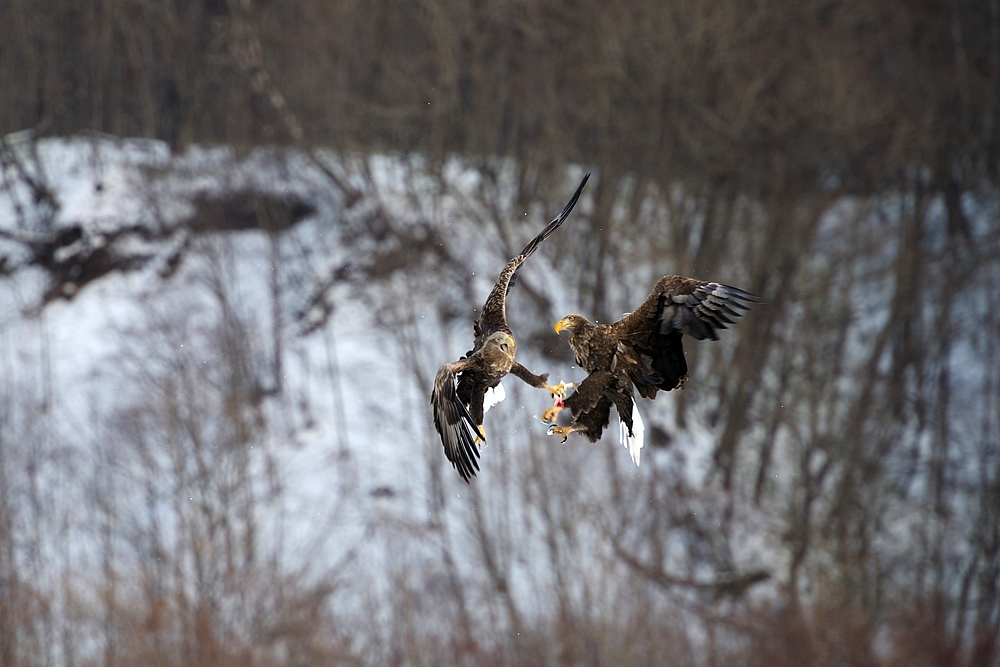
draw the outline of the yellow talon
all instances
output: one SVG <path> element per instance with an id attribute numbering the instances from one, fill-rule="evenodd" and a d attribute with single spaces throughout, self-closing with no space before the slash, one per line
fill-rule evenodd
<path id="1" fill-rule="evenodd" d="M 565 442 L 572 431 L 572 427 L 568 426 L 564 427 L 552 424 L 549 427 L 546 434 L 551 435 L 562 435 L 562 442 Z"/>
<path id="2" fill-rule="evenodd" d="M 478 444 L 486 441 L 486 437 L 483 425 L 477 425 L 478 433 L 474 443 Z"/>
<path id="3" fill-rule="evenodd" d="M 543 414 L 541 418 L 543 422 L 548 423 L 554 423 L 563 407 L 559 405 L 553 405 L 546 410 Z"/>

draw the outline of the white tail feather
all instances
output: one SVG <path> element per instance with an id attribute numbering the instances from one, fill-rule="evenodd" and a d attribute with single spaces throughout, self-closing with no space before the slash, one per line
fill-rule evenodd
<path id="1" fill-rule="evenodd" d="M 629 450 L 629 454 L 638 467 L 640 464 L 640 458 L 644 440 L 644 425 L 636 403 L 633 400 L 632 407 L 632 436 L 628 436 L 628 426 L 623 422 L 619 421 L 620 433 L 620 443 Z"/>
<path id="2" fill-rule="evenodd" d="M 484 397 L 484 414 L 492 407 L 505 400 L 506 396 L 505 390 L 503 384 L 499 383 L 496 387 L 491 387 L 486 390 Z"/>

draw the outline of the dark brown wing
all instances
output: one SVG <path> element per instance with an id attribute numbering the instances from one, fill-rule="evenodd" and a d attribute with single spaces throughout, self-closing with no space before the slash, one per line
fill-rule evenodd
<path id="1" fill-rule="evenodd" d="M 682 343 L 682 334 L 678 331 L 671 331 L 666 334 L 647 333 L 645 336 L 622 340 L 619 349 L 619 354 L 630 362 L 625 367 L 633 383 L 641 396 L 653 399 L 658 389 L 666 391 L 675 388 L 685 380 L 688 371 Z"/>
<path id="2" fill-rule="evenodd" d="M 470 368 L 473 362 L 469 359 L 463 359 L 456 362 L 443 365 L 437 372 L 431 396 L 435 427 L 441 438 L 446 456 L 466 482 L 479 470 L 478 462 L 479 452 L 475 442 L 477 425 L 465 404 L 459 397 L 456 388 L 455 375 Z M 480 396 L 480 407 L 483 402 Z"/>
<path id="3" fill-rule="evenodd" d="M 491 292 L 485 301 L 482 312 L 474 326 L 475 340 L 474 350 L 480 349 L 484 340 L 497 331 L 502 330 L 510 332 L 506 319 L 505 308 L 505 298 L 516 272 L 520 266 L 536 249 L 546 239 L 565 221 L 575 206 L 590 175 L 589 172 L 582 180 L 572 198 L 559 215 L 548 224 L 535 238 L 531 240 L 517 256 L 510 260 L 501 272 Z"/>
<path id="4" fill-rule="evenodd" d="M 707 338 L 718 340 L 717 330 L 725 329 L 749 308 L 742 302 L 759 303 L 758 297 L 736 287 L 677 276 L 666 276 L 661 278 L 645 301 L 632 313 L 613 325 L 620 338 L 627 338 L 654 330 L 663 334 L 674 330 L 701 340 Z"/>
<path id="5" fill-rule="evenodd" d="M 718 340 L 717 330 L 725 329 L 749 308 L 743 302 L 756 303 L 760 300 L 746 291 L 726 285 L 677 276 L 666 276 L 660 279 L 648 297 L 635 311 L 612 326 L 621 341 L 621 350 L 635 362 L 628 370 L 641 395 L 650 398 L 655 397 L 656 389 L 669 390 L 680 384 L 688 373 L 683 351 L 681 335 L 688 335 L 699 340 L 707 339 Z"/>
<path id="6" fill-rule="evenodd" d="M 457 386 L 457 396 L 467 407 L 474 424 L 482 424 L 484 417 L 484 398 L 486 390 L 499 384 L 502 377 L 491 374 L 478 364 L 472 364 L 469 368 L 458 375 Z"/>

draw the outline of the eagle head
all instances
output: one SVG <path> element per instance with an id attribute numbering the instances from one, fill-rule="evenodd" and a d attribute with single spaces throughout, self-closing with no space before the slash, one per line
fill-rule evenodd
<path id="1" fill-rule="evenodd" d="M 576 332 L 581 327 L 590 324 L 584 317 L 578 314 L 572 314 L 563 318 L 556 323 L 554 327 L 556 333 L 559 333 L 564 330 L 569 330 L 571 334 Z"/>
<path id="2" fill-rule="evenodd" d="M 500 331 L 493 334 L 487 339 L 485 347 L 496 351 L 507 357 L 512 361 L 516 353 L 516 344 L 512 336 L 506 332 Z"/>

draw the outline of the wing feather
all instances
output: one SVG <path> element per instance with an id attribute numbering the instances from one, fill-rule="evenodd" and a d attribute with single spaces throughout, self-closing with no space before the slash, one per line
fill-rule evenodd
<path id="1" fill-rule="evenodd" d="M 507 323 L 505 309 L 505 298 L 514 275 L 522 263 L 536 250 L 539 245 L 556 231 L 568 217 L 575 206 L 590 175 L 588 172 L 584 177 L 570 200 L 559 215 L 555 218 L 535 237 L 526 245 L 518 255 L 509 261 L 500 274 L 484 304 L 482 312 L 475 324 L 475 349 L 479 349 L 486 337 L 499 330 L 509 330 Z"/>
<path id="2" fill-rule="evenodd" d="M 437 372 L 431 396 L 434 416 L 434 425 L 441 438 L 447 458 L 467 483 L 479 469 L 478 461 L 479 453 L 476 438 L 477 426 L 464 403 L 459 399 L 456 389 L 456 375 L 467 368 L 470 364 L 469 360 L 464 359 L 456 362 L 443 365 Z"/>
<path id="3" fill-rule="evenodd" d="M 623 338 L 643 338 L 653 331 L 662 334 L 677 331 L 700 340 L 707 339 L 718 340 L 717 330 L 724 329 L 733 324 L 749 307 L 743 302 L 760 303 L 758 297 L 746 291 L 727 285 L 677 276 L 666 276 L 661 278 L 644 302 L 630 314 L 614 325 L 619 336 Z"/>
<path id="4" fill-rule="evenodd" d="M 674 329 L 700 340 L 707 339 L 718 340 L 717 330 L 726 329 L 735 321 L 728 316 L 739 317 L 748 307 L 740 301 L 759 302 L 757 297 L 745 291 L 723 284 L 709 282 L 698 285 L 691 293 L 682 295 L 672 295 L 671 305 L 662 309 L 659 316 L 659 327 L 662 334 Z"/>
<path id="5" fill-rule="evenodd" d="M 619 347 L 619 354 L 631 361 L 628 370 L 641 395 L 647 398 L 654 398 L 657 390 L 669 391 L 680 385 L 688 372 L 681 339 L 683 334 L 699 340 L 718 340 L 718 330 L 729 328 L 749 308 L 744 302 L 757 303 L 760 299 L 746 291 L 719 283 L 702 281 L 679 276 L 665 276 L 658 281 L 649 295 L 640 306 L 611 327 L 625 344 Z"/>

